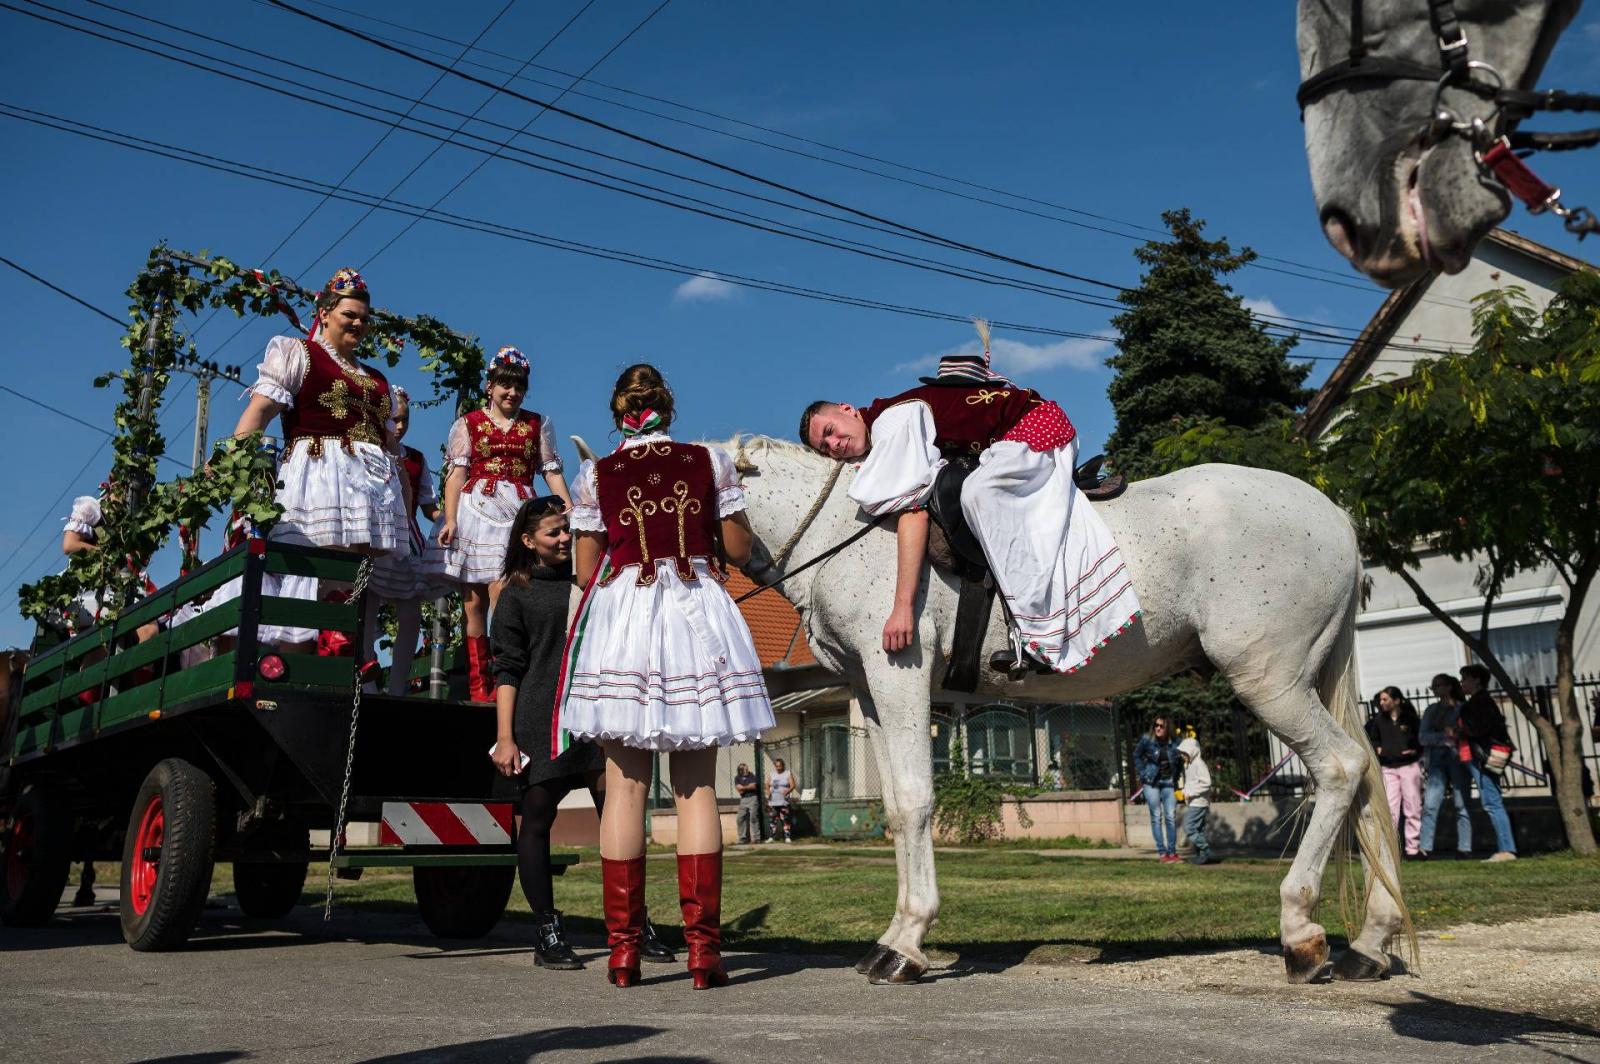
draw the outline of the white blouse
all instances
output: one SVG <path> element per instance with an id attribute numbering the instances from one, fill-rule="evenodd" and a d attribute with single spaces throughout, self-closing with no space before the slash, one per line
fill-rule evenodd
<path id="1" fill-rule="evenodd" d="M 298 337 L 276 336 L 269 341 L 262 361 L 258 368 L 258 381 L 246 393 L 261 395 L 292 409 L 309 368 L 309 358 L 304 340 Z M 335 361 L 340 362 L 364 377 L 368 375 L 367 370 L 354 360 L 340 360 L 335 355 Z M 400 407 L 399 396 L 391 386 L 391 419 L 399 414 Z M 387 427 L 393 432 L 392 421 Z"/>
<path id="2" fill-rule="evenodd" d="M 65 522 L 65 530 L 73 531 L 85 536 L 94 537 L 96 528 L 102 521 L 101 508 L 97 498 L 88 495 L 75 498 L 69 518 Z"/>
<path id="3" fill-rule="evenodd" d="M 580 467 L 577 479 L 572 489 L 572 507 L 568 518 L 572 531 L 605 532 L 606 528 L 599 502 L 594 459 L 586 459 Z M 712 446 L 706 448 L 710 457 L 717 494 L 719 521 L 746 508 L 745 494 L 733 459 L 721 448 Z M 673 442 L 666 433 L 656 432 L 635 436 L 624 441 L 622 447 L 639 446 L 654 442 Z"/>
<path id="4" fill-rule="evenodd" d="M 925 402 L 910 400 L 890 407 L 879 416 L 871 428 L 871 447 L 846 493 L 872 516 L 911 509 L 925 504 L 945 460 L 934 445 L 935 428 L 931 410 Z"/>
<path id="5" fill-rule="evenodd" d="M 465 468 L 470 465 L 471 453 L 471 438 L 465 417 L 459 417 L 452 425 L 446 440 L 446 467 L 451 468 Z M 545 475 L 562 473 L 564 466 L 556 446 L 552 424 L 548 417 L 539 414 L 540 421 L 538 467 Z"/>

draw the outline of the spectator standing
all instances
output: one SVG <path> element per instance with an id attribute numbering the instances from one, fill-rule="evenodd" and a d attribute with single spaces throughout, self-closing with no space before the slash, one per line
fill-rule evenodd
<path id="1" fill-rule="evenodd" d="M 1366 731 L 1378 756 L 1392 820 L 1402 823 L 1406 857 L 1417 858 L 1420 852 L 1422 781 L 1420 721 L 1415 709 L 1397 687 L 1390 686 L 1381 690 L 1375 698 L 1379 712 L 1367 722 Z"/>
<path id="2" fill-rule="evenodd" d="M 772 816 L 772 834 L 766 841 L 777 841 L 781 829 L 784 843 L 792 843 L 793 825 L 792 810 L 789 804 L 789 798 L 795 787 L 794 775 L 788 769 L 784 760 L 780 758 L 774 760 L 773 768 L 768 781 L 768 803 Z"/>
<path id="3" fill-rule="evenodd" d="M 1459 680 L 1447 674 L 1439 674 L 1432 679 L 1431 688 L 1437 700 L 1426 708 L 1422 714 L 1419 734 L 1424 752 L 1425 781 L 1419 853 L 1424 859 L 1433 853 L 1438 818 L 1447 781 L 1451 789 L 1457 824 L 1456 851 L 1459 857 L 1469 857 L 1472 849 L 1470 816 L 1467 799 L 1470 790 L 1469 775 L 1458 754 L 1459 729 L 1458 722 L 1465 696 Z"/>
<path id="4" fill-rule="evenodd" d="M 1182 763 L 1182 756 L 1173 737 L 1170 718 L 1158 715 L 1152 723 L 1151 730 L 1139 740 L 1134 752 L 1135 768 L 1150 815 L 1152 833 L 1161 863 L 1176 863 L 1180 861 L 1176 853 L 1176 786 Z"/>
<path id="5" fill-rule="evenodd" d="M 1211 776 L 1197 739 L 1191 736 L 1179 742 L 1179 750 L 1185 761 L 1182 786 L 1186 807 L 1183 824 L 1184 832 L 1195 851 L 1189 863 L 1200 865 L 1216 863 L 1206 833 L 1209 810 L 1209 795 L 1211 787 Z"/>
<path id="6" fill-rule="evenodd" d="M 735 789 L 739 799 L 739 809 L 736 817 L 737 839 L 740 844 L 761 842 L 764 835 L 762 824 L 759 780 L 746 763 L 739 763 L 734 780 Z"/>
<path id="7" fill-rule="evenodd" d="M 1461 687 L 1468 698 L 1461 710 L 1458 723 L 1462 741 L 1462 761 L 1479 792 L 1481 802 L 1496 835 L 1496 852 L 1485 860 L 1491 862 L 1515 861 L 1517 854 L 1513 831 L 1503 800 L 1498 772 L 1489 770 L 1488 760 L 1497 744 L 1509 752 L 1514 748 L 1502 713 L 1487 691 L 1490 675 L 1487 667 L 1471 663 L 1460 670 Z"/>

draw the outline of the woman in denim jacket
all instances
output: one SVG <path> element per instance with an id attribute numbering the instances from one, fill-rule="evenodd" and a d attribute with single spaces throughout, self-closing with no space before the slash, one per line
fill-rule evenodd
<path id="1" fill-rule="evenodd" d="M 1168 716 L 1158 716 L 1153 721 L 1151 731 L 1140 739 L 1134 750 L 1134 763 L 1150 815 L 1152 835 L 1162 863 L 1174 863 L 1179 861 L 1176 851 L 1176 804 L 1175 791 L 1183 760 Z"/>

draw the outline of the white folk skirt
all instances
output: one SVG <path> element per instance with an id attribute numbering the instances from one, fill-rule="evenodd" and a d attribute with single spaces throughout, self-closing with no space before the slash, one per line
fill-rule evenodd
<path id="1" fill-rule="evenodd" d="M 343 443 L 326 440 L 321 455 L 312 456 L 309 442 L 296 442 L 279 469 L 276 499 L 284 511 L 268 534 L 268 541 L 315 547 L 342 548 L 366 545 L 388 553 L 407 542 L 408 528 L 403 490 L 392 456 L 374 444 L 356 442 L 348 451 Z M 316 601 L 321 593 L 316 577 L 286 574 L 265 574 L 262 583 L 262 595 Z M 316 639 L 318 629 L 261 624 L 256 638 L 263 642 L 304 642 Z M 236 579 L 218 588 L 206 605 L 208 609 L 239 596 L 242 584 Z"/>
<path id="2" fill-rule="evenodd" d="M 447 548 L 438 543 L 438 530 L 443 521 L 438 522 L 428 540 L 423 566 L 424 571 L 435 581 L 457 585 L 488 584 L 500 579 L 514 519 L 526 498 L 520 496 L 514 483 L 500 480 L 492 494 L 484 495 L 476 484 L 471 491 L 462 491 L 458 501 L 455 538 Z"/>
<path id="3" fill-rule="evenodd" d="M 698 581 L 681 581 L 671 560 L 657 561 L 657 581 L 637 587 L 635 569 L 624 569 L 609 585 L 593 587 L 586 596 L 568 637 L 556 745 L 560 749 L 563 731 L 578 739 L 619 741 L 633 747 L 655 750 L 697 749 L 750 742 L 775 723 L 753 638 L 738 608 L 704 561 L 695 560 Z"/>
<path id="4" fill-rule="evenodd" d="M 419 530 L 413 527 L 398 549 L 375 559 L 370 585 L 374 593 L 387 600 L 397 602 L 425 597 L 430 589 L 431 579 L 424 569 L 426 543 Z"/>
<path id="5" fill-rule="evenodd" d="M 999 441 L 985 450 L 962 488 L 962 510 L 982 546 L 1030 653 L 1059 673 L 1071 673 L 1083 668 L 1106 643 L 1133 624 L 1141 612 L 1130 574 L 1107 527 L 1072 478 L 1079 446 L 1075 440 L 1065 446 L 1040 453 L 1017 441 Z"/>

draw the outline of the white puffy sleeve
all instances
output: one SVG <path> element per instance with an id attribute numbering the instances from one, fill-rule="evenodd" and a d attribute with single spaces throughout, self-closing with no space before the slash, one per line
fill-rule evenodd
<path id="1" fill-rule="evenodd" d="M 419 478 L 415 504 L 420 508 L 426 508 L 438 505 L 438 501 L 435 480 L 429 468 L 426 454 L 421 454 L 421 474 Z"/>
<path id="2" fill-rule="evenodd" d="M 93 535 L 96 528 L 102 521 L 101 507 L 97 499 L 91 496 L 83 496 L 75 498 L 70 515 L 65 524 L 65 530 L 73 531 L 84 535 Z"/>
<path id="3" fill-rule="evenodd" d="M 708 447 L 717 493 L 717 518 L 722 519 L 746 508 L 745 493 L 733 460 L 721 447 Z"/>
<path id="4" fill-rule="evenodd" d="M 849 488 L 848 495 L 872 516 L 916 508 L 926 502 L 938 473 L 945 463 L 934 444 L 935 428 L 930 408 L 923 402 L 909 401 L 891 407 L 878 417 L 871 430 L 871 448 Z"/>
<path id="5" fill-rule="evenodd" d="M 308 360 L 304 344 L 296 337 L 278 336 L 269 341 L 262 363 L 258 366 L 258 381 L 249 389 L 250 393 L 260 395 L 291 408 L 307 374 Z"/>
<path id="6" fill-rule="evenodd" d="M 538 462 L 541 472 L 547 474 L 558 474 L 563 472 L 563 463 L 557 448 L 552 424 L 549 418 L 541 415 L 540 420 L 541 425 L 540 430 Z"/>
<path id="7" fill-rule="evenodd" d="M 465 417 L 455 419 L 448 434 L 446 444 L 446 467 L 451 468 L 459 467 L 464 468 L 470 464 L 471 450 L 470 434 Z"/>
<path id="8" fill-rule="evenodd" d="M 572 506 L 569 516 L 570 527 L 575 532 L 605 532 L 605 524 L 599 503 L 595 464 L 592 459 L 587 459 L 581 464 L 576 482 L 572 486 Z"/>

